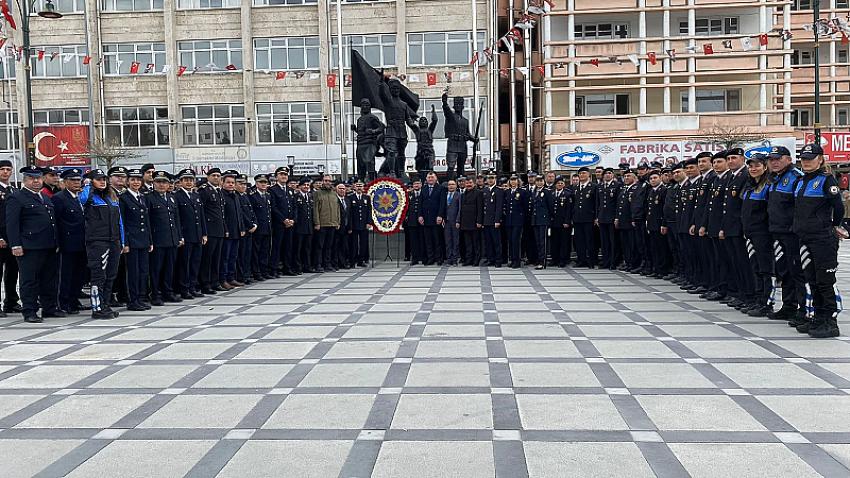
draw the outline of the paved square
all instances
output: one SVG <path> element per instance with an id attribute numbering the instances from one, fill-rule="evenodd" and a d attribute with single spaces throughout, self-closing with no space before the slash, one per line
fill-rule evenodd
<path id="1" fill-rule="evenodd" d="M 94 322 L 79 316 L 32 325 L 12 316 L 0 320 L 0 474 L 4 477 L 361 477 L 508 478 L 581 476 L 648 477 L 850 476 L 850 339 L 812 340 L 776 322 L 742 316 L 722 305 L 700 301 L 663 281 L 598 270 L 528 270 L 381 266 L 374 268 L 280 279 L 148 312 L 125 312 L 112 322 Z M 850 282 L 850 274 L 839 269 L 839 286 Z M 850 248 L 842 248 L 841 264 L 850 264 Z"/>

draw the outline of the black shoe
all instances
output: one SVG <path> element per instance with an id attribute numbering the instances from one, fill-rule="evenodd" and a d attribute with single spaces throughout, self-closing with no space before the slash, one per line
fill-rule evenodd
<path id="1" fill-rule="evenodd" d="M 502 264 L 501 263 L 497 263 L 493 266 L 496 268 L 501 268 L 502 266 Z"/>
<path id="2" fill-rule="evenodd" d="M 200 298 L 204 296 L 204 294 L 198 291 L 191 291 L 190 294 L 195 298 Z"/>
<path id="3" fill-rule="evenodd" d="M 20 304 L 14 304 L 10 306 L 6 306 L 3 308 L 3 312 L 8 313 L 21 313 L 23 310 Z"/>
<path id="4" fill-rule="evenodd" d="M 798 309 L 783 306 L 780 310 L 772 313 L 768 315 L 769 320 L 785 321 L 787 322 L 792 320 L 796 315 Z"/>
<path id="5" fill-rule="evenodd" d="M 768 317 L 773 311 L 771 306 L 758 306 L 750 309 L 745 312 L 747 316 L 754 317 Z"/>
<path id="6" fill-rule="evenodd" d="M 63 311 L 59 309 L 56 309 L 56 310 L 44 312 L 42 313 L 42 317 L 45 318 L 62 318 L 67 317 L 67 314 Z"/>
<path id="7" fill-rule="evenodd" d="M 148 310 L 148 308 L 142 304 L 134 303 L 128 304 L 127 309 L 127 310 L 132 311 L 144 311 Z"/>
<path id="8" fill-rule="evenodd" d="M 192 294 L 188 292 L 185 292 L 181 294 L 180 297 L 181 298 L 185 300 L 192 300 L 196 297 L 192 295 Z"/>
<path id="9" fill-rule="evenodd" d="M 808 332 L 811 338 L 829 338 L 838 337 L 840 334 L 836 318 L 828 317 L 822 321 L 818 322 L 816 326 L 811 327 Z"/>
<path id="10" fill-rule="evenodd" d="M 210 289 L 201 289 L 200 292 L 203 295 L 215 295 L 215 291 L 214 291 Z"/>
<path id="11" fill-rule="evenodd" d="M 79 309 L 71 308 L 68 309 L 63 309 L 64 312 L 68 315 L 77 315 L 81 314 Z"/>
<path id="12" fill-rule="evenodd" d="M 718 302 L 726 298 L 727 296 L 723 294 L 717 293 L 715 291 L 715 296 L 714 294 L 713 298 L 709 298 L 708 300 L 713 301 L 718 301 Z"/>
<path id="13" fill-rule="evenodd" d="M 33 315 L 29 316 L 24 316 L 24 321 L 28 323 L 42 323 L 43 321 L 42 317 L 40 317 L 37 315 Z"/>
<path id="14" fill-rule="evenodd" d="M 689 290 L 688 291 L 689 294 L 700 295 L 707 293 L 708 291 L 709 290 L 704 287 L 700 286 L 697 287 Z"/>
<path id="15" fill-rule="evenodd" d="M 168 294 L 170 295 L 165 295 L 163 296 L 163 300 L 164 302 L 175 303 L 179 303 L 183 301 L 181 298 L 176 296 L 172 294 Z"/>
<path id="16" fill-rule="evenodd" d="M 100 310 L 98 311 L 92 311 L 91 318 L 97 320 L 108 320 L 113 319 L 113 315 L 110 311 L 106 310 Z"/>
<path id="17" fill-rule="evenodd" d="M 735 300 L 734 297 L 730 296 L 726 296 L 718 300 L 720 303 L 729 305 L 728 304 Z"/>
<path id="18" fill-rule="evenodd" d="M 151 300 L 151 305 L 154 306 L 164 306 L 165 304 L 162 299 L 156 298 Z"/>
<path id="19" fill-rule="evenodd" d="M 516 263 L 511 263 L 510 267 L 514 269 L 516 269 L 520 268 L 520 264 L 515 262 Z"/>
<path id="20" fill-rule="evenodd" d="M 145 309 L 146 310 L 151 310 L 153 305 L 147 302 L 142 302 L 141 304 Z"/>

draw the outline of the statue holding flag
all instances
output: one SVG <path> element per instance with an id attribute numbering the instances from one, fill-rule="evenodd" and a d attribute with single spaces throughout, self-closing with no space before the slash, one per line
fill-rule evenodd
<path id="1" fill-rule="evenodd" d="M 448 93 L 443 93 L 442 98 L 443 110 L 446 122 L 445 125 L 445 133 L 448 140 L 447 144 L 446 159 L 448 171 L 448 179 L 454 179 L 464 175 L 464 169 L 467 158 L 467 142 L 470 141 L 477 145 L 479 139 L 469 133 L 469 120 L 463 116 L 464 100 L 462 97 L 455 97 L 453 102 L 454 109 L 449 108 L 448 103 Z"/>
<path id="2" fill-rule="evenodd" d="M 416 115 L 411 112 L 407 104 L 400 98 L 401 84 L 398 79 L 392 78 L 388 80 L 382 75 L 380 79 L 380 85 L 378 91 L 383 104 L 387 123 L 384 135 L 384 143 L 385 159 L 380 169 L 382 174 L 392 174 L 398 178 L 402 178 L 404 173 L 406 157 L 405 152 L 408 143 L 407 128 L 408 123 L 417 120 Z"/>

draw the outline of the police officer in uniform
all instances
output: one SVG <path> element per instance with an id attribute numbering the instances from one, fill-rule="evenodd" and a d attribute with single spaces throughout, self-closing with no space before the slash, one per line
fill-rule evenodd
<path id="1" fill-rule="evenodd" d="M 504 212 L 503 203 L 503 191 L 496 186 L 496 176 L 494 172 L 490 171 L 487 176 L 487 185 L 482 192 L 483 197 L 482 204 L 483 211 L 482 215 L 483 219 L 484 241 L 487 264 L 497 268 L 501 268 L 501 241 L 499 229 L 503 220 L 502 217 Z"/>
<path id="2" fill-rule="evenodd" d="M 704 294 L 708 292 L 716 272 L 712 265 L 712 247 L 710 238 L 703 232 L 701 235 L 699 231 L 706 219 L 708 201 L 710 197 L 710 189 L 716 174 L 712 168 L 712 152 L 701 152 L 696 157 L 700 176 L 695 183 L 696 195 L 689 233 L 693 237 L 692 250 L 696 252 L 699 260 L 698 273 L 696 274 L 697 282 L 694 287 L 687 290 L 688 294 Z"/>
<path id="3" fill-rule="evenodd" d="M 715 153 L 712 157 L 712 164 L 715 174 L 710 183 L 703 221 L 699 230 L 700 236 L 710 237 L 711 251 L 709 263 L 714 271 L 709 291 L 699 296 L 708 300 L 728 302 L 727 295 L 734 291 L 736 286 L 730 283 L 729 266 L 720 237 L 723 215 L 723 203 L 728 173 L 728 168 L 726 160 L 726 150 Z"/>
<path id="4" fill-rule="evenodd" d="M 522 235 L 527 213 L 529 209 L 529 195 L 528 191 L 520 186 L 520 180 L 518 175 L 514 174 L 509 178 L 509 189 L 505 196 L 505 216 L 504 223 L 508 238 L 509 263 L 511 268 L 519 268 L 521 264 Z"/>
<path id="5" fill-rule="evenodd" d="M 219 268 L 219 284 L 223 289 L 228 290 L 244 285 L 243 283 L 236 281 L 236 263 L 238 259 L 239 243 L 241 237 L 245 234 L 244 221 L 242 214 L 242 209 L 235 191 L 237 171 L 233 170 L 228 170 L 222 173 L 222 193 L 224 200 L 225 239 L 223 244 L 221 260 Z"/>
<path id="6" fill-rule="evenodd" d="M 554 186 L 554 190 L 549 190 L 552 194 L 554 206 L 551 224 L 551 248 L 552 263 L 558 267 L 566 267 L 570 260 L 572 224 L 572 216 L 574 208 L 574 203 L 573 190 L 566 187 L 566 178 L 562 176 L 557 176 Z"/>
<path id="7" fill-rule="evenodd" d="M 162 306 L 166 302 L 182 302 L 182 299 L 174 295 L 173 283 L 174 269 L 177 253 L 177 248 L 183 246 L 182 228 L 177 204 L 171 194 L 166 192 L 170 181 L 168 172 L 157 170 L 154 174 L 154 185 L 155 191 L 146 196 L 148 202 L 153 244 L 150 267 L 151 275 L 151 305 L 156 306 Z"/>
<path id="8" fill-rule="evenodd" d="M 463 250 L 463 266 L 478 266 L 481 259 L 480 238 L 483 219 L 483 193 L 475 185 L 474 179 L 465 179 L 466 187 L 461 194 L 461 201 L 457 224 L 460 228 L 462 236 Z"/>
<path id="9" fill-rule="evenodd" d="M 749 317 L 766 317 L 773 312 L 773 283 L 774 267 L 773 244 L 769 228 L 767 197 L 770 186 L 767 168 L 767 156 L 763 154 L 756 154 L 747 160 L 748 173 L 749 179 L 740 195 L 742 199 L 741 210 L 742 232 L 746 238 L 746 246 L 751 269 L 755 276 L 754 289 L 754 295 L 751 306 L 746 312 Z"/>
<path id="10" fill-rule="evenodd" d="M 236 277 L 238 283 L 250 284 L 253 283 L 252 258 L 253 235 L 258 228 L 257 221 L 250 199 L 247 193 L 248 182 L 246 174 L 240 174 L 236 176 L 236 194 L 242 213 L 244 234 L 239 238 L 238 255 L 238 260 L 236 264 Z"/>
<path id="11" fill-rule="evenodd" d="M 295 217 L 294 221 L 295 235 L 295 242 L 294 265 L 296 272 L 303 273 L 319 272 L 314 270 L 311 264 L 311 243 L 313 231 L 313 200 L 310 194 L 310 180 L 307 176 L 300 178 L 299 185 L 299 192 L 295 194 Z"/>
<path id="12" fill-rule="evenodd" d="M 293 228 L 295 223 L 294 196 L 287 188 L 289 180 L 289 170 L 284 167 L 278 167 L 275 172 L 276 183 L 269 188 L 271 204 L 272 225 L 270 270 L 268 274 L 278 277 L 282 275 L 294 275 L 297 268 L 293 267 L 294 262 L 293 257 L 295 234 Z"/>
<path id="13" fill-rule="evenodd" d="M 0 160 L 0 275 L 4 284 L 5 297 L 3 303 L 3 309 L 0 313 L 1 318 L 7 313 L 17 313 L 22 312 L 17 291 L 18 273 L 18 263 L 12 254 L 8 244 L 8 238 L 6 226 L 6 199 L 17 190 L 10 182 L 12 171 L 12 162 L 8 160 Z"/>
<path id="14" fill-rule="evenodd" d="M 51 199 L 55 212 L 60 261 L 59 296 L 59 308 L 69 314 L 75 315 L 80 312 L 81 306 L 79 299 L 87 274 L 88 262 L 85 239 L 86 234 L 85 225 L 85 219 L 79 197 L 82 187 L 82 169 L 72 168 L 62 172 L 61 177 L 65 185 L 65 189 L 53 195 Z"/>
<path id="15" fill-rule="evenodd" d="M 530 199 L 532 211 L 532 224 L 537 252 L 537 257 L 541 258 L 539 263 L 537 264 L 536 269 L 544 269 L 546 265 L 546 241 L 554 210 L 554 203 L 552 192 L 545 187 L 544 176 L 536 176 L 536 184 L 535 193 Z"/>
<path id="16" fill-rule="evenodd" d="M 23 188 L 6 199 L 7 240 L 13 255 L 17 258 L 20 272 L 20 285 L 23 317 L 26 322 L 39 323 L 45 318 L 58 317 L 67 317 L 66 313 L 59 309 L 57 301 L 58 277 L 55 270 L 57 241 L 55 213 L 51 201 L 41 193 L 44 170 L 33 166 L 25 166 L 18 171 L 23 175 Z M 42 309 L 42 317 L 38 315 L 39 304 Z"/>
<path id="17" fill-rule="evenodd" d="M 592 183 L 590 179 L 590 170 L 586 166 L 579 169 L 579 184 L 575 189 L 575 193 L 573 213 L 573 225 L 575 233 L 575 248 L 577 255 L 576 266 L 592 268 L 596 266 L 597 256 L 593 236 L 593 224 L 597 217 L 598 195 L 598 185 Z"/>
<path id="18" fill-rule="evenodd" d="M 127 280 L 129 299 L 127 310 L 138 311 L 150 310 L 151 306 L 146 301 L 148 289 L 150 252 L 152 251 L 152 236 L 146 196 L 142 190 L 144 174 L 141 169 L 129 169 L 128 174 L 128 188 L 119 197 L 119 205 L 123 223 L 126 248 Z"/>
<path id="19" fill-rule="evenodd" d="M 359 267 L 365 267 L 369 260 L 369 247 L 368 232 L 372 226 L 371 200 L 363 191 L 364 185 L 362 180 L 357 180 L 354 185 L 354 193 L 348 197 L 349 229 L 350 240 L 349 251 L 352 263 Z"/>
<path id="20" fill-rule="evenodd" d="M 689 233 L 693 221 L 694 205 L 699 187 L 697 183 L 700 177 L 697 158 L 690 158 L 683 161 L 685 180 L 682 184 L 681 191 L 678 197 L 676 220 L 676 230 L 680 252 L 679 257 L 681 265 L 681 276 L 673 282 L 679 284 L 681 290 L 697 289 L 697 276 L 699 269 L 699 259 L 698 252 L 694 248 L 695 238 Z"/>
<path id="21" fill-rule="evenodd" d="M 207 238 L 207 244 L 203 246 L 199 276 L 199 282 L 202 294 L 214 294 L 218 291 L 226 290 L 219 285 L 219 267 L 221 259 L 223 242 L 225 238 L 224 209 L 224 198 L 221 189 L 221 171 L 217 168 L 213 168 L 207 171 L 207 182 L 198 188 L 198 193 L 204 206 L 204 216 L 206 220 Z"/>
<path id="22" fill-rule="evenodd" d="M 652 170 L 647 174 L 650 188 L 647 195 L 646 218 L 648 245 L 652 257 L 651 276 L 655 278 L 660 278 L 667 274 L 668 266 L 669 251 L 666 239 L 662 233 L 662 227 L 664 227 L 664 200 L 666 196 L 666 189 L 662 183 L 661 172 L 657 170 Z"/>
<path id="23" fill-rule="evenodd" d="M 614 227 L 614 220 L 616 216 L 619 194 L 622 184 L 615 179 L 613 168 L 605 168 L 599 188 L 597 214 L 597 221 L 600 233 L 601 255 L 601 267 L 606 269 L 613 270 L 618 266 L 619 258 L 619 251 L 617 238 Z"/>
<path id="24" fill-rule="evenodd" d="M 259 174 L 254 177 L 256 189 L 249 197 L 258 228 L 253 235 L 253 242 L 252 269 L 255 280 L 260 281 L 272 278 L 271 248 L 272 234 L 272 212 L 271 195 L 269 191 L 269 178 L 264 174 Z M 284 183 L 282 194 L 286 195 L 288 200 L 289 196 Z M 293 246 L 290 240 L 289 249 Z M 290 269 L 290 274 L 295 275 Z"/>
<path id="25" fill-rule="evenodd" d="M 184 240 L 184 245 L 178 249 L 178 274 L 177 291 L 183 299 L 187 300 L 204 296 L 200 291 L 201 286 L 198 281 L 199 269 L 202 258 L 202 250 L 207 241 L 207 224 L 204 205 L 199 194 L 193 190 L 196 174 L 193 169 L 183 169 L 178 174 L 180 187 L 173 193 L 179 212 L 182 236 Z"/>
<path id="26" fill-rule="evenodd" d="M 536 191 L 536 181 L 537 173 L 529 170 L 526 174 L 527 183 L 525 189 L 527 190 L 529 199 L 528 204 L 528 210 L 525 217 L 525 223 L 523 229 L 522 239 L 525 256 L 529 265 L 535 265 L 542 262 L 542 258 L 537 258 L 537 250 L 533 228 L 531 223 L 532 211 L 531 199 L 534 195 Z"/>
<path id="27" fill-rule="evenodd" d="M 408 205 L 407 216 L 404 221 L 404 227 L 407 232 L 406 239 L 410 246 L 410 256 L 411 266 L 416 265 L 421 262 L 424 263 L 426 259 L 424 247 L 424 234 L 423 227 L 419 222 L 419 218 L 421 214 L 421 207 L 420 198 L 422 193 L 421 189 L 422 183 L 420 179 L 417 178 L 413 180 L 412 189 L 408 191 Z"/>
<path id="28" fill-rule="evenodd" d="M 729 306 L 745 312 L 753 307 L 755 299 L 755 287 L 753 270 L 750 265 L 746 244 L 743 233 L 743 227 L 741 215 L 742 201 L 742 193 L 749 180 L 749 176 L 744 163 L 744 152 L 742 148 L 734 148 L 727 151 L 726 159 L 729 169 L 723 205 L 723 216 L 721 226 L 721 237 L 729 267 L 728 278 L 736 283 L 738 292 L 736 298 L 726 304 Z"/>
<path id="29" fill-rule="evenodd" d="M 624 264 L 618 269 L 622 271 L 630 271 L 637 270 L 640 263 L 640 255 L 636 248 L 635 237 L 635 227 L 632 217 L 632 201 L 637 187 L 636 184 L 637 179 L 634 171 L 626 170 L 623 177 L 624 186 L 620 189 L 617 204 L 617 212 L 615 216 L 614 223 L 615 228 L 620 238 L 621 247 L 624 258 Z"/>

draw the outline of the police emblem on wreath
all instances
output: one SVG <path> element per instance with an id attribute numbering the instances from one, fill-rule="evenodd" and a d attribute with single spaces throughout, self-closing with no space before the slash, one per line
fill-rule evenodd
<path id="1" fill-rule="evenodd" d="M 385 235 L 391 235 L 398 232 L 406 213 L 408 205 L 405 189 L 401 181 L 394 178 L 385 177 L 375 179 L 367 185 L 367 192 L 372 202 L 372 219 L 376 232 Z"/>

